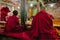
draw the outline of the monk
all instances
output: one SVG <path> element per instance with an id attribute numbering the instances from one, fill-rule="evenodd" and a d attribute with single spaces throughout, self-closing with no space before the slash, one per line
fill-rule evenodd
<path id="1" fill-rule="evenodd" d="M 6 21 L 6 17 L 10 11 L 8 7 L 6 6 L 4 7 L 2 7 L 1 10 L 1 21 Z"/>
<path id="2" fill-rule="evenodd" d="M 19 18 L 17 17 L 18 13 L 15 9 L 13 12 L 13 15 L 9 17 L 7 21 L 6 25 L 5 29 L 6 27 L 6 31 L 10 32 L 9 31 L 17 30 L 20 25 L 19 24 Z"/>
<path id="3" fill-rule="evenodd" d="M 20 30 L 23 29 L 23 26 L 20 26 L 19 23 L 19 18 L 17 17 L 18 13 L 15 9 L 13 12 L 13 15 L 9 17 L 6 24 L 5 29 L 6 36 L 8 36 L 16 38 L 23 40 L 31 40 L 27 34 L 24 32 Z"/>
<path id="4" fill-rule="evenodd" d="M 46 9 L 41 9 L 40 13 L 39 11 L 36 16 L 34 16 L 30 30 L 26 32 L 33 40 L 58 40 L 56 31 L 53 27 L 52 17 L 53 19 L 53 17 L 44 10 Z"/>

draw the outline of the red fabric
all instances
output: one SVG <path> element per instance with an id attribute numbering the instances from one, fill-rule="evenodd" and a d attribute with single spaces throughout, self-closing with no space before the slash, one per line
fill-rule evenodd
<path id="1" fill-rule="evenodd" d="M 9 12 L 10 12 L 9 8 L 7 7 L 3 7 L 1 10 L 1 21 L 6 21 L 6 17 L 8 13 Z"/>
<path id="2" fill-rule="evenodd" d="M 9 31 L 7 32 L 12 31 L 19 27 L 19 18 L 17 18 L 14 14 L 12 17 L 11 15 L 8 19 L 7 23 L 6 24 L 6 28 L 5 26 L 6 30 L 7 31 Z"/>
<path id="3" fill-rule="evenodd" d="M 6 33 L 6 37 L 7 36 L 15 38 L 18 38 L 24 40 L 31 40 L 31 38 L 29 38 L 29 37 L 25 32 L 17 33 L 12 33 L 8 32 L 10 33 Z"/>
<path id="4" fill-rule="evenodd" d="M 48 14 L 51 19 L 54 19 L 54 17 L 50 14 Z"/>
<path id="5" fill-rule="evenodd" d="M 10 32 L 17 29 L 21 27 L 17 24 L 19 24 L 19 18 L 18 18 L 14 15 L 9 17 L 5 28 L 7 29 L 5 29 L 6 31 L 6 36 L 8 36 L 18 38 L 24 40 L 31 40 L 31 38 L 24 32 Z M 19 31 L 19 30 L 18 29 L 18 31 Z"/>
<path id="6" fill-rule="evenodd" d="M 54 31 L 53 24 L 52 20 L 50 15 L 43 10 L 38 13 L 37 14 L 33 19 L 31 29 L 30 31 L 27 31 L 27 33 L 30 37 L 35 38 L 33 37 L 38 37 L 40 33 L 40 39 L 43 40 L 53 40 L 53 37 L 55 39 L 56 38 L 57 39 L 56 31 Z"/>

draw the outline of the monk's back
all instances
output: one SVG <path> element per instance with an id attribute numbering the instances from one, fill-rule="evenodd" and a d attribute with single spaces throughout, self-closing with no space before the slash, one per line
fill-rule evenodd
<path id="1" fill-rule="evenodd" d="M 15 28 L 18 24 L 17 20 L 19 19 L 17 17 L 13 15 L 14 16 L 11 16 L 9 17 L 6 25 L 6 29 L 10 30 Z"/>

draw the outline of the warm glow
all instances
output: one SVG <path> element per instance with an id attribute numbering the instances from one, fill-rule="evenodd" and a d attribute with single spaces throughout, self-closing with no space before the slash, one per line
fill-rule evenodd
<path id="1" fill-rule="evenodd" d="M 31 2 L 30 7 L 33 7 L 33 4 Z"/>

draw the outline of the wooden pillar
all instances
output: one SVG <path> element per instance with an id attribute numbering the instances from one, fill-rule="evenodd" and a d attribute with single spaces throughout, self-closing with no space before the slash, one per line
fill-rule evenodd
<path id="1" fill-rule="evenodd" d="M 24 25 L 25 25 L 26 17 L 25 5 L 26 0 L 21 0 L 21 24 Z"/>

